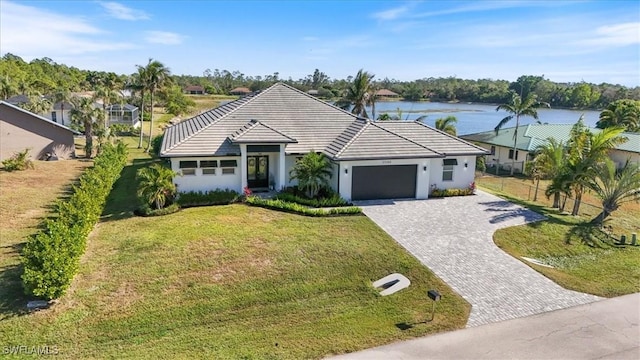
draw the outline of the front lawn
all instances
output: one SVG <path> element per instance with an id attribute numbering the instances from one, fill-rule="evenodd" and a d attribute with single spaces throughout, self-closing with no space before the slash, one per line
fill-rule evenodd
<path id="1" fill-rule="evenodd" d="M 5 312 L 6 318 L 0 322 L 0 337 L 6 345 L 55 345 L 63 358 L 117 357 L 150 358 L 181 357 L 232 358 L 318 358 L 333 354 L 354 351 L 403 339 L 465 327 L 470 306 L 365 216 L 311 218 L 238 204 L 212 207 L 189 208 L 167 216 L 147 218 L 133 216 L 135 187 L 131 183 L 136 169 L 145 164 L 144 156 L 140 154 L 124 171 L 110 197 L 102 220 L 90 237 L 80 271 L 68 293 L 51 309 L 27 315 Z M 412 281 L 411 287 L 391 296 L 380 297 L 369 283 L 393 272 L 401 272 Z M 433 287 L 443 294 L 433 323 L 419 323 L 430 317 L 431 304 L 425 292 Z"/>
<path id="2" fill-rule="evenodd" d="M 516 227 L 500 229 L 494 235 L 494 241 L 501 248 L 565 288 L 605 297 L 613 297 L 640 291 L 640 246 L 618 247 L 599 241 L 594 245 L 584 241 L 589 230 L 585 225 L 594 215 L 592 210 L 577 217 L 564 214 L 558 214 L 556 210 L 539 203 L 523 200 L 515 190 L 522 188 L 516 183 L 523 180 L 506 180 L 503 191 L 495 190 L 491 182 L 496 178 L 478 178 L 477 182 L 481 187 L 507 199 L 544 214 L 550 220 Z M 640 207 L 635 203 L 627 203 L 613 214 L 609 222 L 616 235 L 626 234 L 629 242 L 629 235 L 633 232 L 640 233 Z M 555 268 L 541 266 L 522 260 L 522 257 L 534 258 Z M 490 181 L 485 188 L 485 180 Z"/>

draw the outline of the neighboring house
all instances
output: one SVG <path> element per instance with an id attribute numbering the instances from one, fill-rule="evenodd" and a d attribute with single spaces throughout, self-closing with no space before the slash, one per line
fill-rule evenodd
<path id="1" fill-rule="evenodd" d="M 54 122 L 44 117 L 34 114 L 19 107 L 8 103 L 4 101 L 0 101 L 0 161 L 10 157 L 15 153 L 29 148 L 32 157 L 38 159 L 42 158 L 48 153 L 52 152 L 53 147 L 57 145 L 62 145 L 71 148 L 75 155 L 74 136 L 80 134 L 64 126 Z"/>
<path id="2" fill-rule="evenodd" d="M 43 115 L 47 118 L 55 122 L 65 126 L 71 126 L 71 110 L 74 106 L 68 102 L 61 103 L 63 102 L 58 102 L 53 105 L 53 108 L 49 114 Z"/>
<path id="3" fill-rule="evenodd" d="M 19 106 L 30 102 L 29 96 L 22 94 L 18 95 L 15 95 L 10 97 L 3 101 L 12 105 Z"/>
<path id="4" fill-rule="evenodd" d="M 247 95 L 252 93 L 253 92 L 249 89 L 245 87 L 238 87 L 229 91 L 230 94 L 233 95 L 237 95 L 242 96 Z"/>
<path id="5" fill-rule="evenodd" d="M 188 86 L 184 89 L 185 93 L 190 94 L 199 95 L 203 95 L 205 94 L 205 90 L 204 87 L 197 85 L 191 85 L 189 86 Z"/>
<path id="6" fill-rule="evenodd" d="M 567 143 L 570 137 L 570 131 L 574 124 L 527 124 L 518 127 L 516 151 L 513 151 L 515 127 L 501 129 L 497 135 L 494 130 L 460 136 L 461 138 L 474 143 L 486 149 L 491 153 L 487 157 L 487 165 L 500 167 L 509 171 L 513 160 L 515 156 L 515 172 L 522 172 L 527 163 L 533 159 L 536 150 L 540 145 L 544 145 L 549 137 Z M 623 136 L 627 137 L 628 141 L 618 146 L 609 153 L 611 158 L 616 164 L 620 168 L 628 159 L 633 162 L 640 163 L 640 134 L 632 133 L 624 133 Z M 601 131 L 598 129 L 589 129 L 593 131 Z"/>
<path id="7" fill-rule="evenodd" d="M 139 111 L 138 107 L 130 104 L 113 104 L 106 107 L 106 111 L 108 115 L 109 124 L 121 124 L 130 125 L 136 128 L 140 126 Z"/>
<path id="8" fill-rule="evenodd" d="M 308 94 L 313 96 L 317 96 L 319 95 L 319 91 L 314 89 L 312 89 L 307 91 Z"/>
<path id="9" fill-rule="evenodd" d="M 173 170 L 179 173 L 174 179 L 179 191 L 203 191 L 228 188 L 240 192 L 246 187 L 254 190 L 279 189 L 298 184 L 288 176 L 296 161 L 309 152 L 316 151 L 324 154 L 331 160 L 332 170 L 331 187 L 345 199 L 352 200 L 395 198 L 428 198 L 431 188 L 467 188 L 474 179 L 476 157 L 488 153 L 484 149 L 439 131 L 419 122 L 401 121 L 374 122 L 361 118 L 284 84 L 278 83 L 269 88 L 205 112 L 166 129 L 160 155 L 169 159 Z"/>
<path id="10" fill-rule="evenodd" d="M 400 97 L 400 94 L 399 94 L 387 89 L 381 89 L 377 91 L 376 92 L 376 97 L 389 98 L 395 98 Z"/>

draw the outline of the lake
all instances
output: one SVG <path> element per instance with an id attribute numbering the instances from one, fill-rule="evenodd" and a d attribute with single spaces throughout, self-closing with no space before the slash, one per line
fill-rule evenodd
<path id="1" fill-rule="evenodd" d="M 420 116 L 427 115 L 425 122 L 431 126 L 435 126 L 435 119 L 454 115 L 458 121 L 456 125 L 458 135 L 462 135 L 479 132 L 493 130 L 500 120 L 509 114 L 503 111 L 496 112 L 497 105 L 470 103 L 449 103 L 393 101 L 376 102 L 376 117 L 385 112 L 393 116 L 397 114 L 397 108 L 402 109 L 402 120 L 414 120 Z M 538 110 L 539 119 L 542 123 L 559 124 L 574 124 L 583 113 L 586 126 L 594 127 L 599 118 L 600 111 L 582 110 L 551 109 L 543 108 Z M 535 123 L 536 121 L 530 117 L 520 117 L 521 124 Z M 515 118 L 505 126 L 510 127 L 515 126 Z M 366 110 L 371 117 L 371 107 Z"/>

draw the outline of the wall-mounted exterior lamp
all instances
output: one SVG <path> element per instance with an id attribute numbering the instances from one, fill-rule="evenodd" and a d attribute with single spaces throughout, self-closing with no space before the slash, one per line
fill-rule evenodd
<path id="1" fill-rule="evenodd" d="M 466 161 L 464 164 L 465 169 L 466 168 L 468 167 L 468 163 Z"/>
<path id="2" fill-rule="evenodd" d="M 427 166 L 425 166 L 427 165 L 423 166 L 423 171 L 426 172 L 427 170 Z"/>
<path id="3" fill-rule="evenodd" d="M 345 167 L 344 170 L 345 174 L 348 174 L 348 168 Z"/>

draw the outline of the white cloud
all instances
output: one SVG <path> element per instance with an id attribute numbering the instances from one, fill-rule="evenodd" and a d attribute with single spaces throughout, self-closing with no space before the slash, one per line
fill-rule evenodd
<path id="1" fill-rule="evenodd" d="M 131 8 L 119 3 L 115 2 L 99 2 L 100 5 L 106 10 L 108 15 L 116 19 L 133 21 L 136 20 L 144 20 L 149 19 L 149 15 L 142 11 Z"/>
<path id="2" fill-rule="evenodd" d="M 375 19 L 377 19 L 382 21 L 387 20 L 394 20 L 399 18 L 407 13 L 410 8 L 408 5 L 398 7 L 378 12 L 371 15 Z"/>
<path id="3" fill-rule="evenodd" d="M 629 22 L 631 23 L 626 23 L 611 25 L 601 26 L 596 29 L 594 34 L 589 38 L 578 42 L 579 44 L 584 45 L 600 46 L 611 47 L 632 45 L 640 43 L 640 22 Z"/>
<path id="4" fill-rule="evenodd" d="M 145 40 L 150 43 L 159 44 L 170 45 L 174 45 L 181 44 L 185 37 L 182 35 L 175 33 L 163 31 L 145 31 Z"/>
<path id="5" fill-rule="evenodd" d="M 83 18 L 65 15 L 3 0 L 2 5 L 2 20 L 0 24 L 0 41 L 3 53 L 8 52 L 29 58 L 46 56 L 52 58 L 65 55 L 76 54 L 82 54 L 134 48 L 133 44 L 125 42 L 111 42 L 100 39 L 107 33 L 93 25 Z"/>

